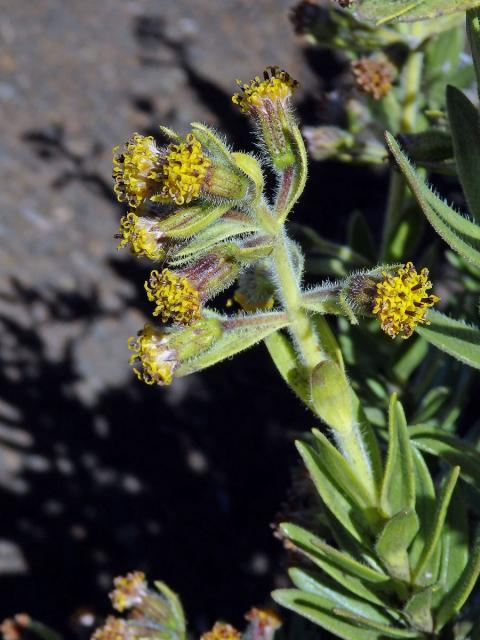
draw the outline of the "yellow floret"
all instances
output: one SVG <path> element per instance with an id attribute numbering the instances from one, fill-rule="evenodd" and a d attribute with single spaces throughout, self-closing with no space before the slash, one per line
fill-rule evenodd
<path id="1" fill-rule="evenodd" d="M 298 82 L 291 77 L 286 71 L 281 70 L 275 66 L 265 68 L 264 77 L 262 81 L 258 76 L 248 84 L 244 84 L 238 79 L 237 83 L 241 88 L 241 93 L 237 93 L 232 97 L 232 101 L 239 106 L 241 112 L 246 113 L 253 109 L 261 108 L 266 101 L 271 102 L 279 101 L 283 102 L 290 97 L 298 85 Z"/>
<path id="2" fill-rule="evenodd" d="M 119 576 L 114 579 L 114 585 L 115 589 L 110 593 L 110 597 L 113 608 L 120 612 L 122 612 L 135 606 L 139 606 L 147 594 L 148 590 L 144 572 L 136 571 L 128 573 L 126 576 Z"/>
<path id="3" fill-rule="evenodd" d="M 165 251 L 164 247 L 161 243 L 161 233 L 155 230 L 155 222 L 145 218 L 140 218 L 133 212 L 131 212 L 121 218 L 119 231 L 116 237 L 120 239 L 117 249 L 129 246 L 132 253 L 140 257 L 146 257 L 153 260 L 159 260 L 165 258 Z"/>
<path id="4" fill-rule="evenodd" d="M 426 317 L 426 312 L 428 308 L 433 306 L 440 298 L 427 292 L 432 288 L 432 284 L 428 279 L 428 269 L 424 268 L 419 274 L 410 261 L 398 269 L 396 275 L 392 275 L 382 272 L 383 280 L 376 285 L 373 313 L 378 317 L 383 331 L 393 338 L 402 333 L 404 339 L 409 338 L 412 334 L 415 327 L 420 324 L 428 324 Z"/>
<path id="5" fill-rule="evenodd" d="M 137 337 L 133 337 L 129 338 L 129 349 L 134 352 L 128 361 L 133 365 L 140 365 L 140 368 L 134 367 L 134 371 L 139 379 L 150 385 L 157 384 L 161 386 L 168 385 L 172 382 L 174 371 L 178 364 L 176 351 L 169 346 L 169 341 L 168 336 L 147 324 Z"/>
<path id="6" fill-rule="evenodd" d="M 159 177 L 158 172 L 161 167 L 159 166 L 160 155 L 153 136 L 144 137 L 136 132 L 123 147 L 114 147 L 113 152 L 113 177 L 115 181 L 114 190 L 120 202 L 128 202 L 132 207 L 136 208 L 148 197 L 161 187 L 158 182 Z"/>
<path id="7" fill-rule="evenodd" d="M 92 635 L 91 640 L 127 640 L 131 636 L 128 632 L 128 627 L 126 621 L 110 615 L 103 626 L 98 628 Z"/>
<path id="8" fill-rule="evenodd" d="M 148 299 L 156 305 L 153 315 L 161 318 L 163 322 L 174 322 L 185 325 L 190 324 L 196 320 L 200 319 L 200 294 L 191 284 L 185 276 L 176 274 L 168 269 L 164 269 L 160 274 L 157 270 L 151 272 L 149 280 L 145 282 L 145 288 L 147 292 Z"/>
<path id="9" fill-rule="evenodd" d="M 205 633 L 201 636 L 201 640 L 240 640 L 241 636 L 239 631 L 229 624 L 217 622 L 211 630 Z"/>
<path id="10" fill-rule="evenodd" d="M 188 134 L 184 143 L 170 145 L 163 161 L 162 174 L 162 185 L 161 196 L 171 198 L 178 206 L 188 203 L 199 195 L 212 162 L 203 154 L 200 142 L 192 134 Z"/>

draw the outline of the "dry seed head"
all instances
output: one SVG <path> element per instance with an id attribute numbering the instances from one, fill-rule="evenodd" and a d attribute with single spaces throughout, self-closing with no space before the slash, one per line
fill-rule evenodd
<path id="1" fill-rule="evenodd" d="M 135 606 L 139 606 L 148 593 L 148 589 L 144 573 L 139 571 L 129 573 L 125 576 L 119 576 L 114 579 L 114 589 L 110 594 L 113 608 L 120 612 L 122 612 Z"/>
<path id="2" fill-rule="evenodd" d="M 437 295 L 427 293 L 432 288 L 432 284 L 428 279 L 428 269 L 424 268 L 418 274 L 412 263 L 408 263 L 397 270 L 396 275 L 392 275 L 385 272 L 382 273 L 383 278 L 376 286 L 376 291 L 374 301 L 373 314 L 377 316 L 383 331 L 393 338 L 402 333 L 402 338 L 406 339 L 411 336 L 415 327 L 420 324 L 428 324 L 426 317 L 426 311 L 441 299 Z"/>
<path id="3" fill-rule="evenodd" d="M 137 337 L 129 337 L 129 348 L 133 353 L 129 360 L 130 364 L 134 366 L 134 372 L 139 379 L 150 385 L 157 384 L 161 386 L 169 385 L 172 381 L 174 372 L 178 364 L 176 350 L 171 347 L 168 335 L 155 329 L 151 325 L 147 324 Z M 112 602 L 125 605 L 125 588 L 120 589 L 115 582 L 116 589 L 112 594 Z M 141 591 L 143 586 L 138 579 L 138 587 Z M 133 586 L 131 581 L 126 587 Z M 137 589 L 136 596 L 140 595 Z M 114 602 L 114 593 L 117 595 Z"/>
<path id="4" fill-rule="evenodd" d="M 168 152 L 163 160 L 162 175 L 163 184 L 161 194 L 163 198 L 169 198 L 179 205 L 187 204 L 193 199 L 199 196 L 212 162 L 204 155 L 200 143 L 193 134 L 188 134 L 185 142 L 178 144 L 171 144 L 168 148 Z"/>
<path id="5" fill-rule="evenodd" d="M 145 137 L 136 132 L 123 147 L 114 147 L 113 152 L 113 166 L 114 190 L 120 202 L 127 202 L 134 208 L 138 207 L 142 202 L 159 188 L 159 167 L 160 153 L 152 136 Z"/>
<path id="6" fill-rule="evenodd" d="M 241 87 L 241 92 L 234 94 L 232 101 L 239 106 L 241 113 L 247 113 L 253 111 L 265 109 L 266 103 L 275 103 L 277 102 L 286 103 L 298 86 L 298 82 L 291 77 L 286 71 L 280 69 L 276 66 L 270 66 L 265 69 L 262 81 L 258 76 L 248 84 L 244 84 L 238 79 L 237 84 Z"/>
<path id="7" fill-rule="evenodd" d="M 201 640 L 240 640 L 241 636 L 240 632 L 233 627 L 229 624 L 222 623 L 216 622 L 213 628 L 209 631 L 201 635 Z"/>
<path id="8" fill-rule="evenodd" d="M 148 299 L 156 305 L 153 315 L 161 318 L 164 323 L 171 322 L 188 325 L 196 320 L 200 319 L 200 293 L 190 282 L 184 275 L 180 275 L 173 272 L 168 269 L 164 269 L 161 273 L 156 270 L 151 271 L 149 280 L 145 282 L 145 287 Z"/>
<path id="9" fill-rule="evenodd" d="M 375 100 L 379 100 L 384 97 L 390 92 L 395 75 L 395 68 L 384 55 L 380 55 L 370 58 L 364 57 L 352 62 L 351 66 L 357 88 L 374 98 Z"/>

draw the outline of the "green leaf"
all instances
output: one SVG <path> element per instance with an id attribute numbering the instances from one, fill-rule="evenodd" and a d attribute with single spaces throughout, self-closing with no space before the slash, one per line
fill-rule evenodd
<path id="1" fill-rule="evenodd" d="M 363 508 L 375 506 L 370 495 L 358 478 L 354 470 L 334 445 L 317 429 L 313 429 L 312 432 L 315 438 L 315 443 L 317 451 L 323 462 L 325 468 L 335 469 L 335 479 L 345 493 L 357 503 L 359 507 Z"/>
<path id="2" fill-rule="evenodd" d="M 466 20 L 467 34 L 472 55 L 475 71 L 477 82 L 477 91 L 480 90 L 480 10 L 475 8 L 469 10 L 466 15 Z"/>
<path id="3" fill-rule="evenodd" d="M 415 538 L 409 551 L 410 565 L 412 567 L 416 566 L 425 548 L 432 536 L 433 525 L 432 518 L 432 514 L 435 510 L 436 500 L 435 488 L 428 468 L 419 450 L 414 445 L 412 449 L 415 468 L 416 486 L 416 512 L 419 519 L 419 530 Z M 438 578 L 441 549 L 437 546 L 428 563 L 428 567 L 425 573 L 429 574 L 428 584 L 430 584 Z M 421 583 L 418 578 L 416 582 Z"/>
<path id="4" fill-rule="evenodd" d="M 406 421 L 402 406 L 397 399 L 396 394 L 392 394 L 389 407 L 389 443 L 386 464 L 381 493 L 381 507 L 385 514 L 390 517 L 401 511 L 413 510 L 415 506 L 415 481 L 413 461 Z"/>
<path id="5" fill-rule="evenodd" d="M 480 369 L 480 328 L 468 325 L 464 322 L 450 318 L 437 311 L 429 310 L 427 317 L 430 324 L 417 327 L 416 332 L 433 345 L 464 363 L 472 367 Z"/>
<path id="6" fill-rule="evenodd" d="M 419 424 L 424 423 L 437 415 L 440 409 L 445 404 L 452 391 L 447 387 L 439 386 L 429 390 L 422 399 L 420 405 L 411 420 L 411 424 Z"/>
<path id="7" fill-rule="evenodd" d="M 435 229 L 447 244 L 467 260 L 480 266 L 480 251 L 478 250 L 480 238 L 480 227 L 455 211 L 439 198 L 428 186 L 425 182 L 415 171 L 393 137 L 387 132 L 386 137 L 387 143 L 425 215 Z"/>
<path id="8" fill-rule="evenodd" d="M 335 470 L 326 468 L 320 456 L 309 446 L 300 442 L 296 442 L 297 448 L 308 470 L 318 492 L 323 502 L 327 508 L 343 526 L 357 541 L 368 544 L 369 540 L 369 535 L 366 523 L 362 512 L 352 500 L 347 496 L 343 492 L 335 477 Z"/>
<path id="9" fill-rule="evenodd" d="M 307 369 L 300 361 L 299 357 L 289 339 L 283 332 L 275 332 L 265 338 L 265 344 L 273 361 L 282 377 L 287 384 L 297 395 L 303 402 L 313 410 L 311 402 L 309 373 Z"/>
<path id="10" fill-rule="evenodd" d="M 360 0 L 355 4 L 356 12 L 360 18 L 374 21 L 378 24 L 394 21 L 413 21 L 433 18 L 439 16 L 467 10 L 480 5 L 480 0 Z"/>
<path id="11" fill-rule="evenodd" d="M 480 221 L 480 182 L 478 178 L 478 169 L 480 165 L 480 120 L 478 110 L 463 93 L 453 86 L 449 85 L 446 91 L 448 116 L 452 135 L 456 163 L 459 176 L 470 212 L 476 220 Z"/>
<path id="12" fill-rule="evenodd" d="M 340 617 L 351 621 L 358 624 L 361 627 L 374 631 L 380 632 L 388 637 L 395 638 L 408 638 L 417 637 L 417 633 L 398 628 L 394 628 L 388 625 L 377 623 L 361 615 L 344 610 L 340 608 L 336 608 L 332 611 Z"/>
<path id="13" fill-rule="evenodd" d="M 398 513 L 387 521 L 376 543 L 375 548 L 378 554 L 382 559 L 388 568 L 391 575 L 401 580 L 406 581 L 410 581 L 410 575 L 409 560 L 407 551 L 419 529 L 419 520 L 414 510 L 406 510 Z"/>
<path id="14" fill-rule="evenodd" d="M 417 563 L 412 572 L 412 579 L 422 585 L 434 582 L 436 577 L 431 574 L 429 566 L 431 560 L 435 553 L 440 542 L 442 533 L 448 510 L 455 486 L 459 476 L 460 467 L 456 466 L 451 470 L 444 483 L 440 494 L 437 500 L 437 508 L 433 520 L 433 524 L 429 540 L 427 540 L 422 553 Z"/>
<path id="15" fill-rule="evenodd" d="M 334 589 L 325 582 L 321 582 L 309 573 L 299 569 L 292 569 L 289 573 L 292 580 L 298 589 L 285 589 L 272 592 L 273 599 L 280 604 L 300 614 L 329 631 L 340 637 L 349 640 L 382 640 L 388 637 L 401 637 L 414 638 L 418 635 L 409 631 L 391 626 L 396 621 L 376 607 L 338 589 Z M 367 630 L 364 626 L 365 620 L 371 625 L 380 625 L 381 631 L 379 634 L 378 627 Z M 345 613 L 354 616 L 359 616 L 362 620 L 344 620 Z M 341 612 L 340 616 L 336 614 L 336 610 Z"/>
<path id="16" fill-rule="evenodd" d="M 460 466 L 460 474 L 463 479 L 480 491 L 480 455 L 471 444 L 466 443 L 460 439 L 444 432 L 438 429 L 434 429 L 419 426 L 410 428 L 410 437 L 413 443 L 423 451 L 438 456 L 445 460 L 452 466 Z"/>
<path id="17" fill-rule="evenodd" d="M 436 616 L 435 625 L 435 631 L 439 631 L 452 617 L 458 613 L 474 588 L 480 573 L 480 530 L 478 530 L 476 536 L 471 554 L 467 564 L 459 580 L 453 589 L 446 597 L 442 603 Z"/>
<path id="18" fill-rule="evenodd" d="M 469 560 L 469 526 L 467 512 L 463 495 L 459 485 L 457 484 L 449 509 L 442 533 L 441 550 L 441 562 L 438 583 L 440 590 L 434 594 L 434 604 L 435 608 L 456 586 Z"/>
<path id="19" fill-rule="evenodd" d="M 325 423 L 332 429 L 341 433 L 351 432 L 354 418 L 352 410 L 351 393 L 351 388 L 343 370 L 333 360 L 323 360 L 313 369 L 311 377 L 311 398 L 316 412 Z"/>
<path id="20" fill-rule="evenodd" d="M 404 612 L 414 627 L 422 631 L 429 633 L 433 632 L 433 620 L 431 611 L 433 587 L 427 587 L 413 594 L 407 603 L 404 608 Z"/>
<path id="21" fill-rule="evenodd" d="M 155 581 L 154 584 L 158 591 L 163 595 L 167 602 L 175 623 L 175 626 L 183 635 L 186 631 L 186 623 L 183 608 L 180 600 L 176 593 L 171 590 L 163 581 Z"/>
<path id="22" fill-rule="evenodd" d="M 389 576 L 379 572 L 356 560 L 351 556 L 330 546 L 304 529 L 296 525 L 283 523 L 279 526 L 282 530 L 305 556 L 343 588 L 369 602 L 388 608 L 384 595 L 381 595 L 381 591 L 392 591 L 391 580 Z M 392 615 L 396 614 L 391 610 Z"/>

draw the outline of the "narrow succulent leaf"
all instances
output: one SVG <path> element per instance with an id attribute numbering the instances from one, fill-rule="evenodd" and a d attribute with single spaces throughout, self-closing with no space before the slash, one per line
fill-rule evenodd
<path id="1" fill-rule="evenodd" d="M 435 587 L 427 587 L 413 594 L 405 606 L 403 611 L 413 626 L 417 629 L 424 632 L 429 633 L 433 633 L 432 601 L 432 594 Z"/>
<path id="2" fill-rule="evenodd" d="M 383 467 L 379 444 L 374 430 L 368 419 L 356 393 L 352 389 L 351 396 L 352 408 L 354 417 L 356 422 L 356 431 L 361 434 L 362 446 L 365 448 L 370 465 L 374 485 L 379 491 L 383 475 Z"/>
<path id="3" fill-rule="evenodd" d="M 435 629 L 437 632 L 455 615 L 460 611 L 475 586 L 480 573 L 480 529 L 478 529 L 476 536 L 468 563 L 455 587 L 447 596 L 443 602 L 435 618 Z"/>
<path id="4" fill-rule="evenodd" d="M 363 485 L 354 470 L 348 463 L 335 446 L 330 442 L 326 436 L 317 429 L 313 429 L 312 432 L 315 438 L 315 445 L 319 455 L 322 458 L 325 468 L 335 469 L 335 478 L 338 483 L 344 492 L 348 495 L 362 508 L 372 508 L 376 505 L 372 501 L 372 497 Z"/>
<path id="5" fill-rule="evenodd" d="M 361 627 L 381 633 L 386 637 L 395 638 L 418 638 L 418 633 L 404 629 L 391 627 L 390 625 L 385 625 L 374 622 L 363 616 L 339 608 L 335 608 L 332 612 L 340 617 L 351 621 Z"/>
<path id="6" fill-rule="evenodd" d="M 272 599 L 280 605 L 320 626 L 325 630 L 344 640 L 382 640 L 384 634 L 361 628 L 346 621 L 335 615 L 332 611 L 330 606 L 323 603 L 319 603 L 319 599 L 315 596 L 296 589 L 280 589 L 272 592 Z"/>
<path id="7" fill-rule="evenodd" d="M 424 360 L 428 350 L 428 345 L 426 341 L 419 338 L 412 338 L 405 342 L 405 346 L 401 345 L 405 350 L 401 356 L 399 356 L 393 368 L 395 374 L 402 381 L 407 381 L 415 370 Z"/>
<path id="8" fill-rule="evenodd" d="M 362 511 L 358 509 L 351 499 L 346 497 L 334 478 L 335 470 L 325 468 L 323 462 L 317 453 L 309 446 L 301 442 L 297 442 L 297 448 L 308 470 L 318 492 L 322 500 L 326 507 L 354 538 L 359 542 L 368 543 L 369 537 L 368 533 L 366 529 L 367 525 L 363 517 Z"/>
<path id="9" fill-rule="evenodd" d="M 282 377 L 288 385 L 307 406 L 311 407 L 310 384 L 308 370 L 300 362 L 296 352 L 289 338 L 283 332 L 275 332 L 265 338 L 265 344 L 273 361 Z"/>
<path id="10" fill-rule="evenodd" d="M 480 4 L 480 0 L 359 0 L 355 5 L 355 13 L 362 19 L 371 20 L 379 24 L 395 21 L 404 22 L 429 19 L 457 12 L 462 12 L 477 6 Z"/>
<path id="11" fill-rule="evenodd" d="M 181 239 L 188 238 L 192 236 L 213 223 L 226 213 L 229 209 L 230 205 L 223 204 L 218 206 L 210 206 L 200 205 L 185 207 L 176 212 L 169 215 L 158 222 L 158 226 L 161 232 L 165 234 L 168 238 L 176 238 Z"/>
<path id="12" fill-rule="evenodd" d="M 467 34 L 473 61 L 474 65 L 477 82 L 477 90 L 480 90 L 480 8 L 474 8 L 467 11 L 466 18 L 466 22 Z"/>
<path id="13" fill-rule="evenodd" d="M 193 240 L 180 249 L 175 252 L 174 260 L 189 258 L 190 256 L 205 252 L 216 245 L 238 236 L 248 233 L 252 233 L 257 230 L 257 226 L 250 221 L 249 222 L 227 218 L 219 220 L 215 223 L 197 234 Z"/>
<path id="14" fill-rule="evenodd" d="M 470 213 L 478 222 L 480 219 L 480 182 L 478 178 L 478 168 L 480 164 L 480 120 L 478 110 L 462 92 L 450 84 L 447 88 L 447 108 L 454 149 L 456 164 L 459 176 L 468 205 Z"/>
<path id="15" fill-rule="evenodd" d="M 243 317 L 239 318 L 237 327 L 233 326 L 214 342 L 212 346 L 197 356 L 180 364 L 175 375 L 179 377 L 204 369 L 230 357 L 258 343 L 272 333 L 288 325 L 288 320 L 283 313 L 268 313 L 250 317 L 251 324 L 242 323 Z"/>
<path id="16" fill-rule="evenodd" d="M 459 466 L 452 468 L 444 483 L 437 501 L 437 508 L 433 520 L 433 526 L 431 532 L 430 538 L 426 543 L 417 564 L 414 568 L 412 573 L 412 577 L 415 582 L 420 577 L 420 584 L 425 584 L 429 577 L 424 574 L 428 573 L 428 566 L 441 540 L 441 536 L 448 510 L 455 486 L 459 476 L 460 468 Z"/>
<path id="17" fill-rule="evenodd" d="M 378 554 L 385 563 L 389 570 L 390 574 L 400 580 L 410 581 L 410 573 L 409 560 L 407 551 L 419 529 L 419 520 L 414 510 L 406 510 L 398 513 L 389 520 L 387 522 L 378 538 L 375 548 Z"/>
<path id="18" fill-rule="evenodd" d="M 366 602 L 358 595 L 351 594 L 344 590 L 341 586 L 335 585 L 327 578 L 322 578 L 317 574 L 313 572 L 299 568 L 293 568 L 289 570 L 289 575 L 293 583 L 298 589 L 302 589 L 305 593 L 317 597 L 319 603 L 324 603 L 331 611 L 335 608 L 339 608 L 355 614 L 362 615 L 379 624 L 391 624 L 398 620 L 398 613 L 394 612 L 393 618 L 388 610 Z"/>
<path id="19" fill-rule="evenodd" d="M 391 583 L 391 579 L 387 574 L 372 568 L 357 560 L 347 553 L 339 550 L 326 543 L 319 538 L 300 526 L 289 523 L 281 523 L 280 527 L 285 534 L 298 546 L 312 554 L 319 555 L 325 558 L 328 558 L 330 562 L 345 572 L 366 582 L 383 587 L 387 586 Z"/>
<path id="20" fill-rule="evenodd" d="M 432 594 L 435 608 L 451 593 L 458 583 L 469 561 L 469 527 L 468 516 L 464 497 L 459 485 L 457 484 L 450 506 L 442 533 L 441 548 L 441 563 L 438 579 L 439 591 Z"/>
<path id="21" fill-rule="evenodd" d="M 280 526 L 283 531 L 297 547 L 299 551 L 307 557 L 319 568 L 337 583 L 342 588 L 370 603 L 382 606 L 385 610 L 389 609 L 390 613 L 395 616 L 395 612 L 389 608 L 385 600 L 385 594 L 381 592 L 391 590 L 392 586 L 389 576 L 382 574 L 359 562 L 347 554 L 331 547 L 302 528 L 291 525 L 285 524 Z"/>
<path id="22" fill-rule="evenodd" d="M 437 429 L 419 426 L 410 428 L 410 436 L 413 443 L 420 449 L 425 452 L 439 457 L 445 460 L 452 466 L 460 466 L 460 474 L 462 478 L 471 484 L 479 491 L 480 489 L 480 453 L 476 451 L 473 446 L 452 435 L 448 434 Z"/>
<path id="23" fill-rule="evenodd" d="M 459 214 L 447 205 L 428 187 L 423 179 L 418 176 L 395 140 L 388 132 L 386 138 L 389 147 L 416 197 L 418 202 L 429 221 L 446 243 L 463 257 L 477 265 L 480 265 L 480 252 L 477 247 L 480 239 L 480 226 L 476 225 L 466 218 Z"/>
<path id="24" fill-rule="evenodd" d="M 381 493 L 381 506 L 385 514 L 390 517 L 401 511 L 412 510 L 415 506 L 415 480 L 412 454 L 405 417 L 402 406 L 397 399 L 396 394 L 392 394 L 389 407 L 389 443 L 384 476 Z"/>
<path id="25" fill-rule="evenodd" d="M 431 475 L 422 455 L 414 445 L 412 448 L 415 471 L 416 484 L 416 512 L 419 519 L 419 530 L 409 550 L 410 566 L 413 567 L 417 565 L 426 545 L 431 538 L 433 529 L 432 514 L 435 510 L 436 502 L 436 496 L 435 489 Z M 426 578 L 426 584 L 431 584 L 438 579 L 441 546 L 438 545 L 427 564 L 423 574 L 417 578 L 417 584 L 424 586 L 422 579 Z"/>
<path id="26" fill-rule="evenodd" d="M 430 324 L 415 328 L 417 333 L 434 346 L 470 366 L 479 369 L 480 367 L 480 328 L 475 326 L 469 325 L 462 321 L 453 319 L 437 311 L 430 310 L 427 317 Z"/>

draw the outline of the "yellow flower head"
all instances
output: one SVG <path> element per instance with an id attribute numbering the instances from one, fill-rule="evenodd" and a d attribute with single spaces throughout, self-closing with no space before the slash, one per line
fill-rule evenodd
<path id="1" fill-rule="evenodd" d="M 352 63 L 352 70 L 357 88 L 366 93 L 372 96 L 375 100 L 379 100 L 384 97 L 390 92 L 395 75 L 395 68 L 385 55 L 380 55 L 372 58 L 365 57 L 353 62 Z"/>
<path id="2" fill-rule="evenodd" d="M 113 608 L 120 612 L 141 604 L 148 592 L 148 589 L 144 573 L 139 571 L 129 573 L 125 576 L 119 576 L 114 579 L 114 589 L 110 594 Z"/>
<path id="3" fill-rule="evenodd" d="M 172 199 L 177 205 L 183 205 L 198 197 L 212 163 L 203 153 L 200 143 L 193 134 L 188 134 L 184 143 L 169 145 L 167 153 L 162 161 L 162 188 L 160 197 Z"/>
<path id="4" fill-rule="evenodd" d="M 253 607 L 245 616 L 246 619 L 257 626 L 264 632 L 268 630 L 272 631 L 282 626 L 282 619 L 276 612 L 271 609 L 265 608 L 257 608 Z"/>
<path id="5" fill-rule="evenodd" d="M 149 218 L 137 216 L 134 212 L 131 212 L 121 218 L 119 231 L 116 236 L 119 240 L 118 249 L 129 246 L 132 253 L 140 257 L 146 257 L 153 260 L 160 260 L 165 258 L 165 250 L 162 241 L 162 234 L 157 228 L 155 221 Z"/>
<path id="6" fill-rule="evenodd" d="M 124 620 L 110 615 L 103 626 L 96 629 L 91 638 L 91 640 L 129 640 L 131 635 L 128 628 L 127 622 Z"/>
<path id="7" fill-rule="evenodd" d="M 428 269 L 425 268 L 418 274 L 411 261 L 397 270 L 396 275 L 392 275 L 385 272 L 382 273 L 383 278 L 376 286 L 373 313 L 380 321 L 382 330 L 394 339 L 401 332 L 404 339 L 409 338 L 418 324 L 428 324 L 426 317 L 426 312 L 428 308 L 433 306 L 441 298 L 427 292 L 432 288 L 432 284 L 428 279 Z"/>
<path id="8" fill-rule="evenodd" d="M 123 147 L 114 147 L 113 152 L 113 166 L 114 190 L 120 202 L 128 202 L 132 207 L 136 208 L 148 197 L 160 189 L 159 181 L 160 153 L 152 136 L 145 137 L 136 132 Z"/>
<path id="9" fill-rule="evenodd" d="M 248 84 L 244 84 L 238 79 L 237 83 L 241 88 L 241 92 L 234 94 L 232 101 L 239 106 L 241 113 L 247 113 L 253 111 L 268 109 L 268 104 L 279 102 L 285 104 L 295 90 L 298 86 L 298 82 L 291 77 L 286 71 L 281 70 L 275 66 L 270 66 L 265 69 L 262 81 L 258 76 Z"/>
<path id="10" fill-rule="evenodd" d="M 147 324 L 142 331 L 139 332 L 138 336 L 129 338 L 129 348 L 133 353 L 129 361 L 131 365 L 138 365 L 141 367 L 134 366 L 134 371 L 138 378 L 150 385 L 157 384 L 161 386 L 169 385 L 172 381 L 174 372 L 178 364 L 177 355 L 176 350 L 171 347 L 168 335 L 159 331 L 154 329 L 151 325 Z"/>
<path id="11" fill-rule="evenodd" d="M 232 626 L 228 624 L 217 622 L 211 630 L 205 633 L 201 636 L 201 640 L 240 640 L 241 636 L 240 632 Z"/>
<path id="12" fill-rule="evenodd" d="M 196 320 L 200 319 L 200 294 L 185 276 L 177 274 L 165 268 L 160 274 L 156 269 L 151 272 L 149 280 L 145 282 L 145 287 L 148 299 L 156 305 L 153 315 L 161 318 L 163 322 L 167 322 L 171 321 L 184 325 L 188 325 Z"/>

